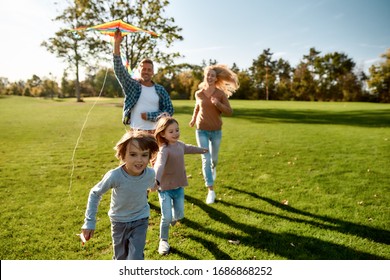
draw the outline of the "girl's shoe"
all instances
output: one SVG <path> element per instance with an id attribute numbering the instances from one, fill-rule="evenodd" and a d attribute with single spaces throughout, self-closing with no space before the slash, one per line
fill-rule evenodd
<path id="1" fill-rule="evenodd" d="M 215 191 L 211 190 L 208 193 L 206 200 L 206 204 L 211 204 L 215 202 L 215 196 L 216 198 Z"/>
<path id="2" fill-rule="evenodd" d="M 160 240 L 159 245 L 158 251 L 160 255 L 164 255 L 168 254 L 170 250 L 170 246 L 166 240 Z"/>

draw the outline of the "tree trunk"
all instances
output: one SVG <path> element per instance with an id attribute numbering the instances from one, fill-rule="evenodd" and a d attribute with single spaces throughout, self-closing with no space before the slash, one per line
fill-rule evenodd
<path id="1" fill-rule="evenodd" d="M 77 102 L 82 102 L 83 100 L 81 98 L 80 90 L 79 73 L 79 67 L 77 62 L 76 65 L 76 74 L 75 87 Z"/>

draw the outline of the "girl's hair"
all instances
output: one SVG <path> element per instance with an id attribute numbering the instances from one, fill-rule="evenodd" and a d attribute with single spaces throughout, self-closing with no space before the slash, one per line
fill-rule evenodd
<path id="1" fill-rule="evenodd" d="M 115 157 L 119 159 L 122 164 L 124 161 L 127 146 L 130 142 L 135 141 L 139 144 L 138 145 L 141 150 L 149 150 L 150 154 L 150 159 L 153 159 L 159 148 L 157 144 L 156 139 L 149 133 L 143 131 L 139 131 L 131 130 L 132 131 L 127 131 L 117 143 L 114 148 L 116 151 Z"/>
<path id="2" fill-rule="evenodd" d="M 156 125 L 156 129 L 154 134 L 157 141 L 158 146 L 160 147 L 165 144 L 168 145 L 168 141 L 162 136 L 162 134 L 166 129 L 167 127 L 173 123 L 175 123 L 179 125 L 177 121 L 173 117 L 164 115 L 159 118 Z"/>
<path id="3" fill-rule="evenodd" d="M 206 78 L 207 80 L 207 74 L 210 70 L 214 70 L 216 73 L 216 77 L 217 79 L 215 83 L 216 87 L 223 91 L 227 96 L 228 97 L 230 97 L 239 87 L 239 81 L 236 73 L 235 73 L 230 69 L 229 69 L 227 65 L 219 64 L 215 64 L 217 65 L 213 65 L 207 66 L 204 70 L 204 79 L 199 86 L 199 89 L 203 89 L 206 85 L 207 83 Z"/>

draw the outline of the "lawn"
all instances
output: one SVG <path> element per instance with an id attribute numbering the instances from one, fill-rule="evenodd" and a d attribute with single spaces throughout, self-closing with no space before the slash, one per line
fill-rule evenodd
<path id="1" fill-rule="evenodd" d="M 234 111 L 233 117 L 224 118 L 223 135 L 216 186 L 217 200 L 215 204 L 205 205 L 206 191 L 201 174 L 200 155 L 185 155 L 189 185 L 186 189 L 185 220 L 170 229 L 171 253 L 165 257 L 157 253 L 160 216 L 160 210 L 157 193 L 150 194 L 151 216 L 144 259 L 161 260 L 325 260 L 390 259 L 390 104 L 251 101 L 230 100 Z M 80 232 L 89 190 L 109 170 L 118 165 L 113 148 L 126 129 L 121 123 L 121 99 L 88 99 L 78 104 L 74 99 L 64 100 L 37 99 L 22 97 L 1 97 L 0 102 L 0 152 L 1 156 L 0 201 L 1 213 L 0 256 L 2 260 L 107 260 L 113 258 L 108 213 L 110 194 L 104 196 L 99 208 L 97 228 L 94 238 L 82 246 L 76 234 Z M 194 128 L 188 126 L 194 105 L 194 101 L 174 101 L 175 115 L 180 124 L 182 141 L 196 145 Z"/>

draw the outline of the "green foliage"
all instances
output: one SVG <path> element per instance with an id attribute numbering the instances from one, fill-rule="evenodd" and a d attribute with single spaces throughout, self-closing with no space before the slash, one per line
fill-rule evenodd
<path id="1" fill-rule="evenodd" d="M 118 19 L 124 19 L 129 23 L 142 28 L 154 30 L 157 33 L 162 33 L 157 39 L 151 40 L 149 35 L 146 36 L 142 33 L 134 33 L 127 35 L 124 39 L 124 54 L 129 64 L 131 69 L 134 69 L 140 60 L 146 57 L 152 58 L 157 62 L 165 64 L 171 64 L 174 58 L 179 57 L 180 53 L 165 53 L 159 50 L 157 42 L 164 42 L 167 48 L 176 40 L 180 40 L 184 39 L 178 33 L 181 29 L 173 24 L 174 18 L 164 18 L 163 15 L 164 8 L 169 4 L 169 1 L 146 0 L 130 1 L 132 2 L 113 0 L 109 1 L 93 0 L 72 0 L 68 4 L 54 20 L 62 23 L 63 27 L 52 37 L 46 41 L 42 42 L 42 46 L 52 53 L 66 62 L 75 75 L 75 93 L 78 101 L 81 101 L 81 92 L 91 85 L 80 85 L 80 71 L 82 66 L 88 69 L 96 69 L 97 61 L 106 60 L 110 51 L 111 47 L 101 36 L 97 36 L 93 33 L 71 31 L 80 27 L 91 26 Z M 87 96 L 94 95 L 87 92 Z"/>
<path id="2" fill-rule="evenodd" d="M 205 204 L 206 191 L 201 174 L 200 155 L 185 155 L 189 185 L 186 189 L 185 219 L 170 230 L 171 255 L 161 256 L 157 253 L 160 215 L 157 193 L 150 193 L 151 216 L 145 252 L 146 259 L 178 260 L 185 259 L 256 260 L 309 259 L 390 259 L 390 242 L 389 173 L 390 159 L 389 140 L 390 108 L 388 104 L 251 101 L 230 100 L 235 114 L 230 118 L 224 118 L 223 135 L 216 187 L 217 203 L 210 205 Z M 85 98 L 85 102 L 77 103 L 72 99 L 36 99 L 21 97 L 1 97 L 0 102 L 1 155 L 0 200 L 0 233 L 1 259 L 36 260 L 56 260 L 111 259 L 112 251 L 109 220 L 107 216 L 110 200 L 110 193 L 104 196 L 99 208 L 97 230 L 94 238 L 82 247 L 76 234 L 80 232 L 89 190 L 110 169 L 118 165 L 112 148 L 125 131 L 121 122 L 121 99 L 100 98 L 88 118 L 76 150 L 75 145 L 86 117 L 96 99 Z M 181 141 L 196 145 L 194 129 L 189 127 L 194 101 L 175 100 L 173 104 L 181 130 Z"/>
<path id="3" fill-rule="evenodd" d="M 272 60 L 272 54 L 269 49 L 264 50 L 257 60 L 254 60 L 250 69 L 255 86 L 258 90 L 258 99 L 316 101 L 360 101 L 362 96 L 362 84 L 354 72 L 355 63 L 345 54 L 336 52 L 326 54 L 320 57 L 320 52 L 313 48 L 311 48 L 308 55 L 304 55 L 302 60 L 294 70 L 288 62 L 282 59 Z"/>
<path id="4" fill-rule="evenodd" d="M 97 6 L 101 6 L 102 11 L 105 7 L 109 7 L 106 11 L 101 14 L 103 22 L 112 20 L 121 19 L 130 24 L 147 30 L 151 30 L 158 34 L 159 38 L 150 38 L 150 35 L 142 33 L 132 33 L 126 36 L 122 43 L 124 47 L 122 51 L 128 62 L 131 69 L 135 69 L 143 58 L 150 58 L 163 65 L 172 65 L 174 58 L 181 57 L 180 53 L 170 53 L 162 51 L 160 47 L 164 45 L 167 49 L 176 41 L 184 40 L 180 33 L 182 29 L 174 24 L 174 18 L 165 17 L 164 12 L 165 8 L 169 5 L 169 1 L 151 0 L 123 1 L 114 0 L 104 1 L 99 1 L 95 0 Z"/>
<path id="5" fill-rule="evenodd" d="M 57 16 L 54 20 L 62 23 L 63 27 L 52 37 L 40 44 L 50 52 L 54 54 L 68 64 L 70 69 L 74 70 L 75 76 L 75 92 L 78 101 L 81 101 L 79 73 L 82 66 L 88 66 L 91 58 L 99 53 L 100 48 L 96 41 L 90 39 L 82 33 L 71 32 L 71 30 L 84 26 L 90 26 L 95 18 L 99 11 L 92 1 L 84 0 L 75 0 L 70 2 L 68 6 L 64 8 L 61 14 Z"/>
<path id="6" fill-rule="evenodd" d="M 375 94 L 380 102 L 390 102 L 390 47 L 386 53 L 382 55 L 383 61 L 378 65 L 374 65 L 370 68 L 370 72 L 371 76 L 367 83 L 372 90 L 373 94 Z"/>

